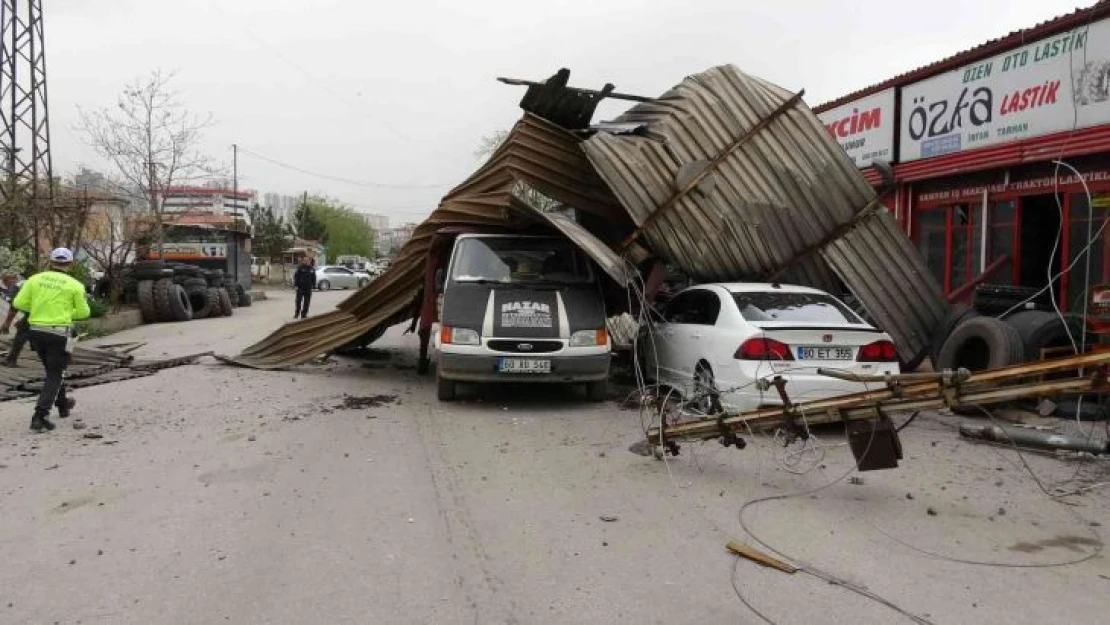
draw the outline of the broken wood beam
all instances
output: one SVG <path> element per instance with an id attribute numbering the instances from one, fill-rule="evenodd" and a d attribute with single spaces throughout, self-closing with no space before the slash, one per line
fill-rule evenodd
<path id="1" fill-rule="evenodd" d="M 726 546 L 729 551 L 734 554 L 748 559 L 767 567 L 773 568 L 791 574 L 797 572 L 798 568 L 775 558 L 761 551 L 740 542 L 734 540 L 728 542 Z"/>

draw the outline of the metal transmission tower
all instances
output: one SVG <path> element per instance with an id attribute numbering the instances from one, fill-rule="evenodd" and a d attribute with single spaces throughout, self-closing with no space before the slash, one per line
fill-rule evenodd
<path id="1" fill-rule="evenodd" d="M 0 0 L 0 156 L 4 180 L 0 187 L 0 196 L 12 219 L 18 219 L 22 213 L 24 228 L 32 227 L 44 206 L 51 206 L 53 197 L 52 172 L 49 136 L 42 0 Z"/>

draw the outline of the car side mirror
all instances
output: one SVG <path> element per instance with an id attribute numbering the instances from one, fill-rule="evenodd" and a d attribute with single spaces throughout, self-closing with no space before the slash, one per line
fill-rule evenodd
<path id="1" fill-rule="evenodd" d="M 436 270 L 434 281 L 434 287 L 437 294 L 441 294 L 444 292 L 445 284 L 445 275 L 444 270 L 441 268 Z"/>

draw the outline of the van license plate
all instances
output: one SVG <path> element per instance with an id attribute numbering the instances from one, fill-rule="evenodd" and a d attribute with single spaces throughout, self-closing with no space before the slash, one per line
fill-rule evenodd
<path id="1" fill-rule="evenodd" d="M 847 361 L 853 360 L 853 349 L 849 347 L 798 347 L 798 356 L 799 360 Z"/>
<path id="2" fill-rule="evenodd" d="M 551 360 L 520 358 L 502 358 L 499 363 L 499 370 L 501 373 L 520 374 L 545 374 L 551 372 Z"/>

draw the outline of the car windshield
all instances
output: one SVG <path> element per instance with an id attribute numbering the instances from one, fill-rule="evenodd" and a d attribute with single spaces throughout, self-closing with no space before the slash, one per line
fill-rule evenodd
<path id="1" fill-rule="evenodd" d="M 457 243 L 450 280 L 457 282 L 537 283 L 549 282 L 557 284 L 586 283 L 593 281 L 593 274 L 584 256 L 568 240 L 540 238 L 491 237 L 463 239 Z"/>
<path id="2" fill-rule="evenodd" d="M 860 324 L 864 323 L 857 315 L 838 300 L 827 294 L 817 293 L 764 292 L 733 293 L 734 299 L 744 319 L 752 323 L 769 322 L 794 322 L 808 324 Z"/>

